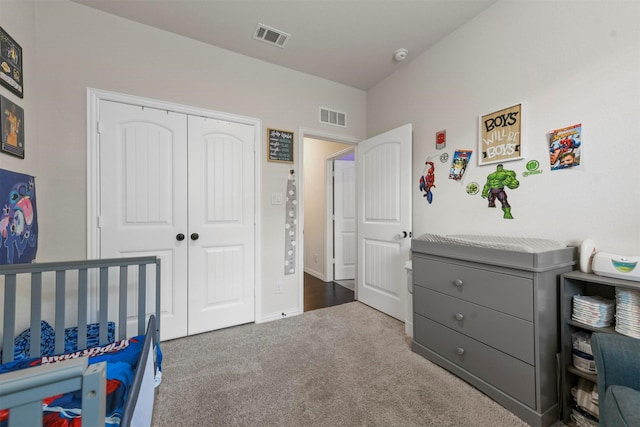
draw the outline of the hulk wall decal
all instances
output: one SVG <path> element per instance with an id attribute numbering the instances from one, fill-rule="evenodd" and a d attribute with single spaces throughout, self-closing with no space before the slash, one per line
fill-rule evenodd
<path id="1" fill-rule="evenodd" d="M 519 182 L 516 178 L 516 173 L 511 170 L 505 170 L 502 164 L 498 164 L 496 171 L 487 176 L 487 181 L 482 190 L 482 198 L 488 198 L 488 207 L 495 208 L 496 206 L 495 202 L 496 198 L 501 202 L 503 212 L 504 212 L 503 218 L 508 219 L 513 219 L 511 212 L 511 207 L 507 200 L 507 195 L 504 189 L 506 187 L 510 189 L 515 189 L 519 187 Z"/>

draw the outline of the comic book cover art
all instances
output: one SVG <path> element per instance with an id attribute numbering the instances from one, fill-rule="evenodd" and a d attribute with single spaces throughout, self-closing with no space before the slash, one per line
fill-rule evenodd
<path id="1" fill-rule="evenodd" d="M 449 179 L 457 180 L 457 181 L 461 180 L 463 176 L 467 166 L 471 158 L 472 150 L 456 150 L 453 157 L 449 175 Z"/>
<path id="2" fill-rule="evenodd" d="M 576 167 L 580 165 L 581 141 L 581 124 L 578 124 L 564 128 L 555 130 L 548 133 L 548 138 L 550 158 L 550 164 L 551 170 L 558 170 Z"/>

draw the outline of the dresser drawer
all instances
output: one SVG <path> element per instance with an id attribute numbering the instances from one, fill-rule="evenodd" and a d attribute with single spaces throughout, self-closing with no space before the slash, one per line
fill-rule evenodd
<path id="1" fill-rule="evenodd" d="M 477 304 L 500 311 L 525 320 L 533 321 L 533 280 L 528 278 L 454 264 L 446 262 L 432 260 L 416 256 L 413 260 L 413 270 L 414 284 L 424 287 Z"/>
<path id="2" fill-rule="evenodd" d="M 478 305 L 425 288 L 416 287 L 414 293 L 414 302 L 415 312 L 421 315 L 515 357 L 529 364 L 534 365 L 534 332 L 533 323 Z"/>
<path id="3" fill-rule="evenodd" d="M 536 408 L 535 393 L 535 372 L 534 367 L 506 354 L 417 314 L 414 319 L 415 331 L 415 341 L 472 374 L 499 389 L 531 408 Z"/>

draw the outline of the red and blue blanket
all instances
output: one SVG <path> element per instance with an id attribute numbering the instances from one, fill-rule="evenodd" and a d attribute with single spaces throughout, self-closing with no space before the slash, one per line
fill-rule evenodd
<path id="1" fill-rule="evenodd" d="M 59 362 L 65 360 L 87 356 L 89 365 L 101 362 L 107 362 L 106 376 L 107 382 L 106 418 L 105 426 L 119 425 L 127 395 L 129 387 L 133 381 L 136 365 L 140 357 L 144 341 L 144 334 L 127 339 L 113 342 L 104 346 L 59 355 L 19 360 L 0 365 L 0 374 L 26 368 Z M 49 397 L 43 401 L 43 425 L 55 427 L 73 427 L 81 425 L 81 392 L 77 391 Z M 8 410 L 4 409 L 0 411 L 0 427 L 6 427 L 8 423 Z M 156 357 L 159 369 L 160 367 L 162 355 L 158 346 Z"/>

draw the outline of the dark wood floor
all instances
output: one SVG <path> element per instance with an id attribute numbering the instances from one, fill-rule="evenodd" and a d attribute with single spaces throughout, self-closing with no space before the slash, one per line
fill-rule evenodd
<path id="1" fill-rule="evenodd" d="M 325 282 L 305 272 L 304 277 L 304 312 L 321 308 L 328 307 L 354 301 L 354 291 L 348 289 L 333 282 Z"/>

